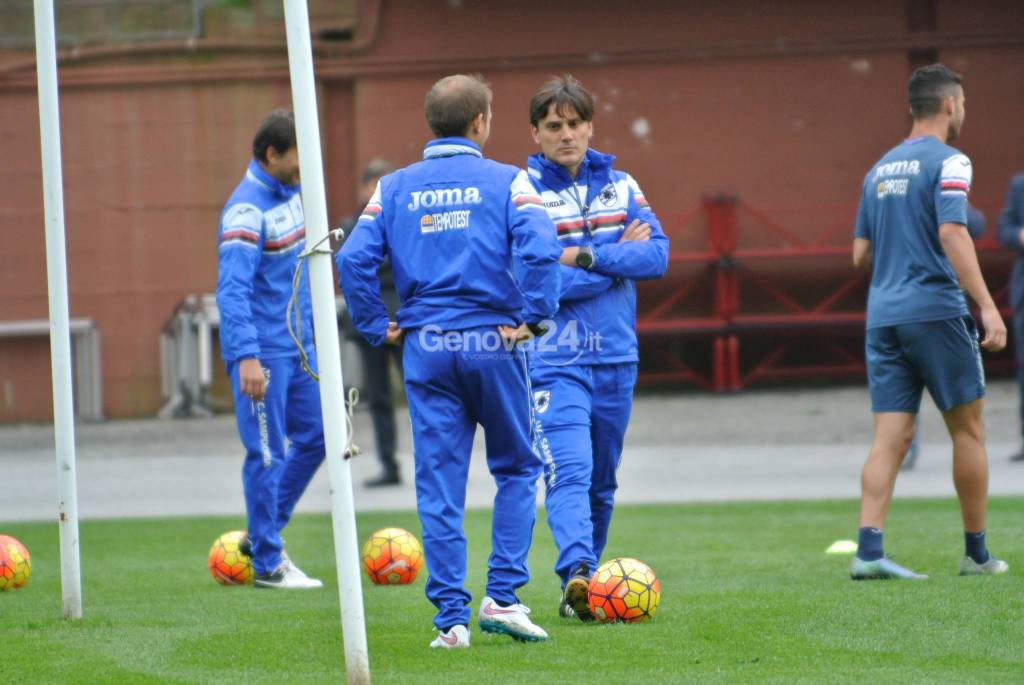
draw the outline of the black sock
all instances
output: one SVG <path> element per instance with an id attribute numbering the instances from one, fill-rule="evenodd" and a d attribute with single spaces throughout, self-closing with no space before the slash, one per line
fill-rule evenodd
<path id="1" fill-rule="evenodd" d="M 859 528 L 859 537 L 858 548 L 856 556 L 863 561 L 874 561 L 880 559 L 884 556 L 883 549 L 883 532 L 880 528 L 866 527 Z"/>
<path id="2" fill-rule="evenodd" d="M 986 546 L 985 531 L 983 530 L 979 532 L 969 532 L 965 531 L 965 551 L 966 555 L 979 564 L 983 564 L 989 560 L 990 556 Z"/>

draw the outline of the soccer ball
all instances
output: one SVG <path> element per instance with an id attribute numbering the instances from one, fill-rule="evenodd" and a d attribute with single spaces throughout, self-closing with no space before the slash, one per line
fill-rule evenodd
<path id="1" fill-rule="evenodd" d="M 0 591 L 20 588 L 27 583 L 31 572 L 31 561 L 29 553 L 21 542 L 10 536 L 0 535 Z"/>
<path id="2" fill-rule="evenodd" d="M 646 621 L 652 618 L 660 600 L 660 582 L 650 568 L 644 563 L 632 558 L 616 558 L 600 566 L 591 578 L 588 590 L 588 604 L 593 616 L 603 624 L 617 621 L 632 622 Z"/>
<path id="3" fill-rule="evenodd" d="M 423 551 L 417 538 L 409 532 L 400 528 L 386 528 L 373 533 L 364 545 L 362 552 L 362 561 L 364 569 L 372 582 L 378 585 L 410 584 L 414 581 L 423 563 Z"/>
<path id="4" fill-rule="evenodd" d="M 225 585 L 246 585 L 252 583 L 254 574 L 251 558 L 243 554 L 239 548 L 239 543 L 246 534 L 246 531 L 231 531 L 223 534 L 214 541 L 209 553 L 208 564 L 211 575 L 219 583 Z"/>

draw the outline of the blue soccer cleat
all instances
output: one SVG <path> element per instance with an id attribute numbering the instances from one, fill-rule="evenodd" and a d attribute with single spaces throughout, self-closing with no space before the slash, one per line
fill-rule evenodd
<path id="1" fill-rule="evenodd" d="M 853 580 L 894 579 L 925 580 L 929 577 L 924 574 L 919 574 L 899 565 L 890 559 L 885 557 L 872 561 L 865 561 L 855 556 L 851 564 L 850 575 Z"/>

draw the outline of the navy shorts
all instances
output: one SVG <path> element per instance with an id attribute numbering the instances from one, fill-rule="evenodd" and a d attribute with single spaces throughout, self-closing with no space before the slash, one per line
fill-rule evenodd
<path id="1" fill-rule="evenodd" d="M 958 405 L 971 402 L 984 396 L 985 382 L 978 341 L 978 332 L 974 319 L 969 315 L 945 320 L 903 324 L 867 329 L 866 354 L 869 389 L 873 412 L 918 412 L 923 388 L 927 387 L 938 408 L 944 412 Z"/>

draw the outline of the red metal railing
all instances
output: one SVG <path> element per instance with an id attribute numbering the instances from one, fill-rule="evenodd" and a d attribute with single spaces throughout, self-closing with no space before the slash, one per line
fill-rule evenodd
<path id="1" fill-rule="evenodd" d="M 864 374 L 863 332 L 868 274 L 853 269 L 849 262 L 855 206 L 809 207 L 768 211 L 750 206 L 732 195 L 706 196 L 698 207 L 671 219 L 674 226 L 686 225 L 702 219 L 706 248 L 671 252 L 670 269 L 666 280 L 642 284 L 637 327 L 643 349 L 640 382 L 651 384 L 690 384 L 716 391 L 735 391 L 759 381 L 777 379 L 815 379 Z M 992 228 L 977 244 L 989 285 L 1007 317 L 1006 283 L 1013 256 L 999 245 Z M 821 213 L 823 230 L 798 232 L 773 217 L 790 212 L 804 222 Z M 1013 365 L 1007 354 L 988 363 L 997 368 Z"/>

